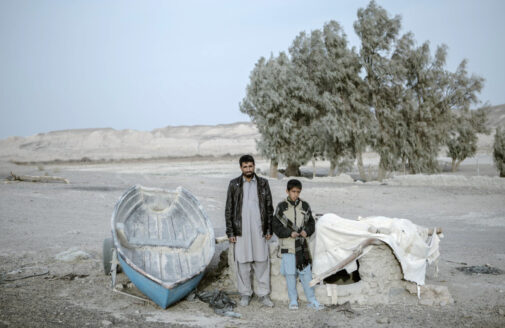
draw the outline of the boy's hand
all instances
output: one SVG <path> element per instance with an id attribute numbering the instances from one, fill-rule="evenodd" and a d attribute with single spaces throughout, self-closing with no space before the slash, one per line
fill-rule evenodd
<path id="1" fill-rule="evenodd" d="M 307 234 L 305 230 L 304 230 L 302 231 L 301 231 L 300 235 L 305 238 L 307 237 Z"/>
<path id="2" fill-rule="evenodd" d="M 229 242 L 231 243 L 235 243 L 236 242 L 236 238 L 234 235 L 233 237 L 229 237 Z"/>
<path id="3" fill-rule="evenodd" d="M 299 235 L 300 234 L 294 231 L 291 233 L 291 237 L 294 238 L 298 237 Z"/>

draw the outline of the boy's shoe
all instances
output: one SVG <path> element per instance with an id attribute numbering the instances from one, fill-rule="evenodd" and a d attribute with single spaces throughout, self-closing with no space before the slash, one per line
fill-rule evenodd
<path id="1" fill-rule="evenodd" d="M 239 301 L 240 306 L 243 306 L 244 307 L 249 305 L 250 301 L 250 296 L 246 295 L 242 295 L 240 302 Z"/>
<path id="2" fill-rule="evenodd" d="M 259 297 L 259 300 L 262 305 L 269 307 L 274 307 L 274 303 L 271 300 L 268 295 L 264 295 L 266 296 Z"/>
<path id="3" fill-rule="evenodd" d="M 288 308 L 290 309 L 288 310 L 298 310 L 298 308 L 299 308 L 297 303 L 290 303 Z"/>
<path id="4" fill-rule="evenodd" d="M 320 303 L 316 301 L 311 303 L 310 303 L 306 306 L 309 308 L 311 308 L 317 311 L 324 309 L 324 305 L 320 304 Z"/>

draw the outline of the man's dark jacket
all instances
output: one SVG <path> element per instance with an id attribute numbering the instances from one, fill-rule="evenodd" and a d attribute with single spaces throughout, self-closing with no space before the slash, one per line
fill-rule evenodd
<path id="1" fill-rule="evenodd" d="M 226 226 L 226 233 L 228 237 L 238 236 L 242 236 L 242 214 L 243 192 L 243 175 L 231 180 L 228 188 L 225 212 Z M 273 209 L 271 192 L 269 186 L 268 180 L 255 175 L 257 183 L 259 206 L 263 232 L 264 235 L 272 235 L 272 227 Z"/>

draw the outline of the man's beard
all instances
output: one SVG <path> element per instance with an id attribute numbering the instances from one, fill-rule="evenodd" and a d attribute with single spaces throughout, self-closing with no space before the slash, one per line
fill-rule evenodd
<path id="1" fill-rule="evenodd" d="M 250 178 L 253 177 L 254 173 L 255 172 L 247 172 L 249 173 L 244 173 L 244 175 L 246 178 Z"/>

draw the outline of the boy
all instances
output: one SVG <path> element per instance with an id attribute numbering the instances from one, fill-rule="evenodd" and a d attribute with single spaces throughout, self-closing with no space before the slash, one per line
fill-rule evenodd
<path id="1" fill-rule="evenodd" d="M 312 235 L 315 230 L 315 222 L 313 218 L 309 204 L 299 198 L 302 188 L 300 180 L 292 179 L 287 182 L 287 188 L 286 192 L 288 196 L 286 200 L 280 202 L 277 206 L 272 223 L 273 232 L 278 236 L 282 256 L 281 269 L 281 274 L 285 275 L 288 290 L 288 294 L 290 301 L 289 310 L 298 310 L 298 296 L 296 286 L 296 279 L 299 275 L 308 303 L 308 307 L 319 310 L 324 307 L 318 303 L 315 297 L 313 288 L 308 285 L 312 279 L 311 270 L 311 260 L 306 238 Z"/>

